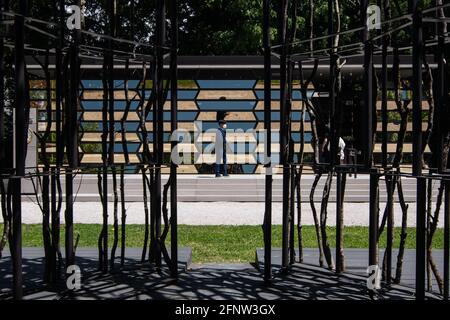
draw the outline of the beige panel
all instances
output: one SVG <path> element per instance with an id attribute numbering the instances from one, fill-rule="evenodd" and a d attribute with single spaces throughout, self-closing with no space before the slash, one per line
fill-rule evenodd
<path id="1" fill-rule="evenodd" d="M 406 153 L 411 153 L 412 151 L 412 144 L 410 143 L 405 143 L 403 147 L 403 152 Z M 396 149 L 396 143 L 388 143 L 387 148 L 389 153 L 395 153 Z M 379 153 L 381 153 L 382 144 L 381 143 L 377 143 L 374 147 L 374 152 Z M 427 146 L 425 150 L 425 152 L 430 152 L 430 150 L 428 146 Z"/>
<path id="2" fill-rule="evenodd" d="M 86 90 L 84 91 L 83 92 L 82 99 L 97 100 L 103 100 L 104 96 L 103 95 L 103 91 L 101 90 Z M 114 94 L 114 98 L 117 100 L 126 100 L 125 93 L 125 91 L 115 91 Z M 132 100 L 139 100 L 139 96 L 138 96 L 136 91 L 130 90 L 129 91 L 129 99 Z"/>
<path id="3" fill-rule="evenodd" d="M 198 109 L 196 103 L 193 101 L 178 101 L 178 110 L 193 110 L 197 111 Z"/>
<path id="4" fill-rule="evenodd" d="M 397 110 L 397 107 L 395 101 L 389 100 L 388 103 L 388 110 L 392 111 Z M 428 110 L 429 108 L 429 104 L 426 102 L 428 101 L 423 101 L 422 104 L 422 109 L 424 110 Z M 377 110 L 381 110 L 382 105 L 382 101 L 378 100 L 377 103 Z M 412 104 L 411 102 L 408 106 L 409 109 L 412 109 Z"/>
<path id="5" fill-rule="evenodd" d="M 279 130 L 280 128 L 280 123 L 278 122 L 272 122 L 271 125 L 271 129 L 274 130 Z M 264 128 L 264 124 L 263 122 L 259 122 L 256 128 L 258 130 L 263 130 Z"/>
<path id="6" fill-rule="evenodd" d="M 102 113 L 100 112 L 94 111 L 96 112 L 84 112 L 83 117 L 84 120 L 91 121 L 102 121 Z M 127 116 L 127 120 L 130 121 L 139 121 L 138 113 L 134 112 L 129 112 Z M 114 115 L 114 119 L 116 122 L 120 122 L 124 114 L 124 112 L 115 112 Z M 109 119 L 109 114 L 108 116 L 108 121 Z"/>
<path id="7" fill-rule="evenodd" d="M 240 154 L 236 155 L 231 154 L 227 154 L 227 163 L 230 164 L 256 164 L 257 162 L 255 156 L 253 155 Z M 204 154 L 199 157 L 196 162 L 198 164 L 204 163 L 209 164 L 213 164 L 216 162 L 216 158 L 215 154 Z"/>
<path id="8" fill-rule="evenodd" d="M 302 102 L 300 101 L 292 101 L 292 110 L 299 111 L 297 110 L 301 110 L 302 106 Z"/>
<path id="9" fill-rule="evenodd" d="M 391 132 L 398 132 L 400 127 L 400 125 L 398 124 L 388 123 L 388 131 Z M 382 123 L 378 122 L 377 125 L 377 130 L 378 130 L 380 134 L 382 130 Z M 411 122 L 407 124 L 407 131 L 412 131 L 412 124 Z M 424 130 L 425 131 L 427 127 L 427 123 L 422 123 L 422 130 Z"/>
<path id="10" fill-rule="evenodd" d="M 253 113 L 251 112 L 230 112 L 226 118 L 227 121 L 240 121 L 238 120 L 245 121 L 256 121 L 256 119 Z"/>
<path id="11" fill-rule="evenodd" d="M 99 133 L 84 133 L 83 135 L 82 142 L 100 142 L 102 141 L 101 137 L 102 133 L 98 132 Z M 138 136 L 136 133 L 127 133 L 126 136 L 126 141 L 129 142 L 137 142 L 139 141 Z M 122 137 L 122 133 L 116 133 L 115 137 L 116 141 L 121 141 Z"/>
<path id="12" fill-rule="evenodd" d="M 227 133 L 227 141 L 230 142 L 240 142 L 251 141 L 255 141 L 255 134 L 253 133 Z M 209 133 L 204 133 L 199 136 L 198 140 L 199 144 L 201 142 L 211 142 L 215 141 L 215 133 L 211 133 L 207 132 Z"/>
<path id="13" fill-rule="evenodd" d="M 272 149 L 272 153 L 276 153 L 279 152 L 280 148 L 280 147 L 279 143 L 272 143 L 271 147 Z M 306 142 L 304 150 L 306 153 L 310 153 L 314 152 L 314 151 L 311 144 L 307 143 Z M 264 150 L 265 145 L 263 144 L 258 144 L 256 151 L 257 152 L 262 154 L 263 153 L 265 149 Z M 295 144 L 294 146 L 294 150 L 295 152 L 299 152 L 300 150 L 300 144 Z"/>
<path id="14" fill-rule="evenodd" d="M 202 100 L 218 100 L 222 97 L 224 97 L 228 100 L 233 100 L 252 99 L 256 99 L 255 95 L 252 90 L 204 90 L 202 89 L 199 94 L 197 98 L 197 99 Z"/>
<path id="15" fill-rule="evenodd" d="M 300 131 L 300 122 L 295 122 L 291 124 L 291 127 L 293 131 Z M 311 132 L 311 123 L 305 121 L 304 126 L 305 133 L 310 132 Z"/>
<path id="16" fill-rule="evenodd" d="M 274 111 L 279 110 L 280 108 L 280 102 L 278 101 L 272 101 L 271 104 L 271 110 Z M 262 111 L 264 110 L 264 101 L 259 101 L 256 106 L 255 110 Z M 300 101 L 297 101 L 296 104 L 300 104 Z"/>
<path id="17" fill-rule="evenodd" d="M 181 129 L 189 131 L 194 131 L 194 123 L 192 122 L 178 122 L 178 129 Z M 171 126 L 170 122 L 164 122 L 163 129 L 166 132 L 171 132 Z M 153 130 L 153 123 L 151 122 L 147 122 L 146 126 L 148 133 L 151 133 Z"/>
<path id="18" fill-rule="evenodd" d="M 265 81 L 262 80 L 258 81 L 255 87 L 256 89 L 260 90 L 264 89 L 264 82 Z M 280 86 L 279 81 L 272 81 L 271 89 L 276 90 L 280 89 Z M 300 86 L 298 81 L 295 81 L 293 87 L 296 89 L 300 89 Z M 308 89 L 313 90 L 314 88 L 313 84 L 309 84 Z"/>
<path id="19" fill-rule="evenodd" d="M 215 121 L 217 118 L 217 113 L 215 112 L 200 112 L 197 120 L 202 121 Z"/>
<path id="20" fill-rule="evenodd" d="M 98 163 L 98 164 L 102 163 L 101 154 L 84 154 L 81 163 Z M 125 161 L 125 156 L 122 154 L 116 154 L 115 153 L 114 158 L 115 163 L 124 163 Z M 139 160 L 136 154 L 129 154 L 129 159 L 131 163 L 139 163 Z"/>
<path id="21" fill-rule="evenodd" d="M 292 106 L 293 104 L 293 110 L 301 110 L 302 104 L 302 102 L 300 101 L 293 101 Z M 271 102 L 272 110 L 279 110 L 280 108 L 280 102 L 278 101 L 273 101 Z M 264 110 L 264 101 L 258 101 L 255 110 L 262 111 Z"/>
<path id="22" fill-rule="evenodd" d="M 185 173 L 198 173 L 197 168 L 196 169 L 195 165 L 181 165 L 179 166 L 178 167 L 177 172 L 182 174 Z"/>
<path id="23" fill-rule="evenodd" d="M 265 110 L 264 109 L 264 101 L 258 101 L 254 110 L 261 111 Z"/>
<path id="24" fill-rule="evenodd" d="M 280 102 L 278 101 L 272 101 L 271 104 L 271 109 L 274 110 L 280 110 Z"/>
<path id="25" fill-rule="evenodd" d="M 180 144 L 182 143 L 178 144 L 178 145 L 180 149 L 177 149 L 181 152 L 191 152 L 193 153 L 198 152 L 196 147 L 195 144 L 186 143 Z M 164 146 L 164 153 L 171 153 L 172 149 L 171 145 L 169 143 L 165 143 Z M 149 146 L 149 150 L 152 151 L 153 151 L 153 146 L 150 142 Z M 141 146 L 139 150 L 139 152 L 142 152 L 143 151 L 143 147 Z"/>

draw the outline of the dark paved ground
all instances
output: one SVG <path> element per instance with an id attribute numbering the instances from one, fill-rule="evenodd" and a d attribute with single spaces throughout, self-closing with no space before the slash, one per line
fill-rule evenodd
<path id="1" fill-rule="evenodd" d="M 190 252 L 186 250 L 181 250 L 185 255 L 184 262 L 180 263 L 180 277 L 176 282 L 169 277 L 165 267 L 160 274 L 153 272 L 148 264 L 143 265 L 139 262 L 140 250 L 136 249 L 128 249 L 126 265 L 122 270 L 118 269 L 109 275 L 103 275 L 97 271 L 97 252 L 93 249 L 78 249 L 77 262 L 82 270 L 82 288 L 71 296 L 67 292 L 44 287 L 41 279 L 42 269 L 42 253 L 35 249 L 24 249 L 24 257 L 25 299 L 129 299 L 133 300 L 154 299 L 231 299 L 235 300 L 250 299 L 266 299 L 270 300 L 281 299 L 295 299 L 300 300 L 307 299 L 324 300 L 328 299 L 359 300 L 366 300 L 370 298 L 366 290 L 366 278 L 360 275 L 348 274 L 339 276 L 322 268 L 304 264 L 295 264 L 292 268 L 292 272 L 288 275 L 277 274 L 275 265 L 275 278 L 269 286 L 264 285 L 260 272 L 250 264 L 219 264 L 189 265 Z M 8 299 L 10 294 L 9 288 L 11 279 L 9 275 L 10 265 L 9 257 L 5 257 L 0 262 L 0 299 Z M 395 286 L 388 291 L 380 292 L 378 299 L 396 299 L 407 300 L 414 299 L 413 291 L 407 287 Z M 190 270 L 184 271 L 187 265 Z"/>
<path id="2" fill-rule="evenodd" d="M 368 249 L 350 249 L 344 249 L 346 272 L 364 276 L 368 274 L 366 272 L 368 264 Z M 407 286 L 414 287 L 415 283 L 415 249 L 406 249 L 404 254 L 401 281 L 401 284 Z M 317 249 L 306 248 L 303 255 L 304 263 L 317 266 L 319 265 L 319 253 Z M 433 258 L 439 270 L 441 270 L 441 277 L 443 273 L 443 250 L 433 250 Z M 281 264 L 281 249 L 277 248 L 272 250 L 272 263 L 275 269 L 280 268 Z M 258 263 L 259 269 L 262 271 L 264 263 L 264 250 L 261 248 L 256 250 L 256 260 Z M 396 272 L 398 250 L 394 248 L 392 256 L 392 275 L 395 276 Z M 379 250 L 379 260 L 381 266 L 384 254 L 384 250 Z M 438 290 L 437 283 L 433 277 L 433 285 L 434 289 Z M 335 262 L 335 249 L 332 247 L 332 254 Z M 296 257 L 298 257 L 298 250 L 296 250 Z"/>

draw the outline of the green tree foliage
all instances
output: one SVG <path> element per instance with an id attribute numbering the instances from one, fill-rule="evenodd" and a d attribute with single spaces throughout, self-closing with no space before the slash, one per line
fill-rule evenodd
<path id="1" fill-rule="evenodd" d="M 179 0 L 179 39 L 181 55 L 252 55 L 261 53 L 262 39 L 262 23 L 263 15 L 262 0 Z M 155 1 L 133 0 L 117 0 L 117 37 L 132 39 L 136 41 L 149 42 L 153 41 L 154 33 L 155 16 L 154 11 Z M 85 15 L 83 29 L 98 33 L 107 33 L 108 21 L 105 8 L 106 0 L 82 0 Z M 352 29 L 361 25 L 359 10 L 360 2 L 356 0 L 340 1 L 342 31 Z M 314 35 L 319 36 L 327 35 L 328 29 L 328 0 L 316 0 L 315 4 L 314 17 Z M 54 21 L 53 12 L 53 1 L 41 0 L 31 1 L 30 14 L 43 20 Z M 309 37 L 309 27 L 306 23 L 309 14 L 308 1 L 297 0 L 299 5 L 297 21 L 297 38 L 305 39 Z M 391 17 L 397 17 L 408 13 L 408 0 L 391 0 Z M 272 41 L 276 44 L 277 24 L 277 13 L 278 1 L 273 1 L 272 20 Z M 341 36 L 341 44 L 347 44 L 360 41 L 359 31 Z M 409 32 L 407 28 L 394 34 L 395 40 L 402 45 L 409 42 Z M 41 47 L 48 42 L 45 36 L 33 33 L 28 39 Z M 86 37 L 85 41 L 102 46 L 102 40 Z M 421 2 L 423 9 L 432 6 L 435 2 L 431 0 L 426 0 Z M 327 44 L 327 40 L 322 40 L 315 43 L 315 48 L 324 48 Z M 424 33 L 425 37 L 434 33 L 433 26 L 429 26 L 430 30 L 425 28 Z M 296 47 L 296 51 L 308 50 L 308 43 Z M 392 25 L 394 27 L 406 22 L 402 21 Z M 288 23 L 290 29 L 292 20 L 290 15 Z M 170 0 L 167 5 L 170 9 Z M 295 0 L 290 0 L 291 5 Z M 376 4 L 377 0 L 370 3 Z M 168 31 L 170 25 L 168 20 Z"/>

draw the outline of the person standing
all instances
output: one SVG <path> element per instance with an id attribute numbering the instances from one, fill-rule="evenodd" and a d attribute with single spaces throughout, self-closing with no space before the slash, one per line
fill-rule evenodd
<path id="1" fill-rule="evenodd" d="M 227 144 L 226 139 L 226 132 L 227 124 L 225 120 L 219 120 L 219 126 L 216 132 L 215 143 L 215 151 L 216 157 L 215 170 L 215 174 L 216 178 L 221 176 L 228 177 L 227 169 L 227 165 L 226 144 Z"/>
<path id="2" fill-rule="evenodd" d="M 327 127 L 324 133 L 324 139 L 323 141 L 320 149 L 321 153 L 321 157 L 322 163 L 330 163 L 331 161 L 331 156 L 330 147 L 331 149 L 330 133 L 328 128 Z M 338 144 L 338 148 L 337 153 L 340 165 L 345 164 L 345 152 L 346 144 L 344 140 L 340 137 L 339 136 Z"/>

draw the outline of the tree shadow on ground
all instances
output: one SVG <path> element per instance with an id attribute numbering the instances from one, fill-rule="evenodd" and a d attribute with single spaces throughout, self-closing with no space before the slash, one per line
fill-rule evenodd
<path id="1" fill-rule="evenodd" d="M 254 300 L 258 299 L 273 300 L 364 300 L 370 299 L 366 289 L 366 278 L 356 275 L 337 275 L 330 271 L 313 266 L 300 264 L 293 265 L 288 275 L 276 274 L 270 285 L 265 285 L 259 272 L 251 266 L 235 268 L 231 265 L 200 266 L 187 272 L 180 272 L 178 280 L 172 279 L 165 267 L 159 273 L 154 271 L 148 263 L 143 264 L 137 259 L 127 259 L 124 269 L 117 266 L 110 274 L 103 274 L 98 271 L 98 265 L 95 258 L 77 257 L 77 265 L 81 268 L 82 276 L 82 288 L 75 292 L 64 291 L 64 281 L 57 287 L 51 287 L 45 284 L 42 279 L 43 269 L 43 258 L 24 259 L 23 268 L 25 299 L 128 299 L 132 300 L 161 299 L 179 300 L 183 299 L 194 300 L 220 300 L 224 299 L 237 300 Z M 7 257 L 0 260 L 0 299 L 6 299 L 11 298 L 11 259 Z M 397 286 L 380 293 L 379 299 L 394 299 L 409 300 L 414 299 L 413 290 Z"/>

